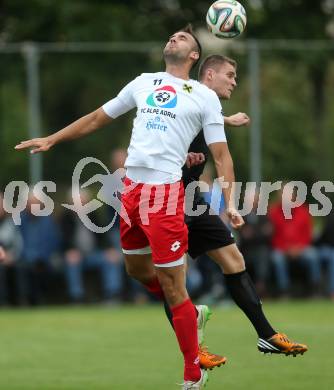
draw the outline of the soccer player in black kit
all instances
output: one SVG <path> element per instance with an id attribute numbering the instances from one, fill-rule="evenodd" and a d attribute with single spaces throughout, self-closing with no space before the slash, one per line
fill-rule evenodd
<path id="1" fill-rule="evenodd" d="M 195 193 L 192 209 L 196 210 L 198 206 L 206 206 L 206 211 L 200 215 L 192 216 L 185 216 L 187 226 L 189 231 L 188 236 L 189 242 L 188 253 L 194 259 L 205 253 L 218 264 L 224 274 L 226 286 L 232 298 L 249 319 L 258 334 L 258 350 L 264 353 L 272 353 L 290 355 L 302 354 L 308 350 L 306 345 L 290 341 L 286 335 L 277 332 L 270 324 L 263 313 L 262 305 L 252 281 L 245 267 L 244 259 L 237 247 L 232 234 L 219 216 L 210 212 L 210 205 L 204 201 L 197 186 Z M 199 81 L 215 91 L 220 98 L 228 100 L 236 84 L 236 71 L 237 65 L 234 60 L 220 55 L 213 55 L 206 58 L 201 65 L 199 72 Z M 185 189 L 191 183 L 200 181 L 209 152 L 202 130 L 190 145 L 187 163 L 183 168 L 183 181 Z M 232 126 L 241 126 L 250 123 L 247 114 L 239 113 L 225 118 L 225 124 Z M 209 353 L 206 348 L 201 346 L 201 354 L 208 353 L 208 360 L 213 363 L 209 368 L 216 366 L 213 362 L 215 355 Z M 226 164 L 232 163 L 227 154 Z M 166 313 L 170 320 L 170 312 L 166 307 Z M 222 360 L 217 356 L 217 362 L 222 364 Z M 204 336 L 198 341 L 202 344 Z"/>

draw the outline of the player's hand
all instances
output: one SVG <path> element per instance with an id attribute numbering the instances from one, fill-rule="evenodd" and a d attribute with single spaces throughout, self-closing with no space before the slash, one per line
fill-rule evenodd
<path id="1" fill-rule="evenodd" d="M 234 229 L 238 229 L 242 227 L 244 224 L 245 223 L 243 218 L 236 209 L 232 208 L 228 208 L 226 211 L 229 221 L 231 225 Z"/>
<path id="2" fill-rule="evenodd" d="M 236 127 L 245 126 L 249 125 L 250 121 L 250 119 L 247 114 L 240 112 L 237 113 L 228 117 L 225 117 L 225 121 L 227 125 L 233 126 Z"/>
<path id="3" fill-rule="evenodd" d="M 192 166 L 199 165 L 205 161 L 205 157 L 203 153 L 197 153 L 191 152 L 187 154 L 186 164 L 188 168 L 191 168 Z"/>
<path id="4" fill-rule="evenodd" d="M 32 148 L 30 152 L 32 154 L 48 151 L 53 145 L 53 144 L 49 137 L 45 137 L 41 138 L 37 138 L 20 142 L 20 144 L 16 145 L 14 149 L 19 150 L 30 148 Z"/>

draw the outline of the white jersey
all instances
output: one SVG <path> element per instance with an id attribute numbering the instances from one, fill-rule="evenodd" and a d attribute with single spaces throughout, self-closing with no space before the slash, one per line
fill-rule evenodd
<path id="1" fill-rule="evenodd" d="M 207 144 L 218 142 L 226 142 L 224 127 L 224 121 L 219 100 L 215 92 L 204 85 L 194 80 L 183 80 L 165 72 L 144 73 L 125 86 L 116 97 L 102 106 L 108 116 L 115 118 L 137 106 L 137 113 L 133 123 L 133 129 L 127 157 L 125 167 L 129 169 L 142 168 L 156 170 L 164 172 L 172 177 L 180 179 L 182 175 L 182 167 L 185 162 L 190 144 L 202 128 Z"/>

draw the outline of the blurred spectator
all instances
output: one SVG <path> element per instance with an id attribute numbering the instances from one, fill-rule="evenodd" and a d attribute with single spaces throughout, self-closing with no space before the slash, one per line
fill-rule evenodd
<path id="1" fill-rule="evenodd" d="M 0 261 L 1 259 L 0 268 L 0 305 L 8 303 L 8 283 L 7 278 L 8 274 L 8 270 L 13 267 L 13 266 L 18 259 L 20 255 L 22 248 L 22 239 L 20 234 L 11 217 L 7 215 L 3 207 L 3 195 L 4 194 L 0 193 Z"/>
<path id="2" fill-rule="evenodd" d="M 17 272 L 17 285 L 19 302 L 24 303 L 28 302 L 32 304 L 38 304 L 45 303 L 52 272 L 52 257 L 59 249 L 59 230 L 57 225 L 52 216 L 35 216 L 32 212 L 33 205 L 39 205 L 43 208 L 40 201 L 30 192 L 28 199 L 27 208 L 21 215 L 21 222 L 20 229 L 23 240 L 23 247 L 21 259 L 18 261 Z"/>
<path id="3" fill-rule="evenodd" d="M 290 293 L 290 286 L 289 263 L 296 262 L 307 269 L 310 285 L 310 294 L 316 294 L 319 289 L 321 274 L 320 265 L 316 250 L 312 245 L 312 232 L 313 226 L 312 219 L 307 204 L 296 207 L 291 210 L 292 218 L 290 219 L 285 218 L 283 211 L 283 205 L 290 201 L 294 202 L 296 199 L 296 189 L 293 190 L 288 187 L 286 192 L 283 192 L 289 199 L 282 199 L 282 192 L 278 202 L 272 205 L 269 211 L 269 218 L 273 227 L 273 233 L 271 241 L 273 251 L 272 256 L 273 264 L 276 277 L 279 294 L 284 295 Z M 291 185 L 285 184 L 284 188 Z"/>
<path id="4" fill-rule="evenodd" d="M 271 223 L 266 215 L 257 215 L 257 211 L 259 200 L 259 192 L 255 192 L 254 196 L 245 197 L 245 206 L 251 202 L 251 212 L 244 217 L 245 224 L 239 231 L 239 247 L 244 256 L 247 269 L 253 278 L 258 292 L 260 296 L 266 295 L 266 285 L 268 278 L 270 266 L 270 240 L 272 233 L 272 227 Z"/>
<path id="5" fill-rule="evenodd" d="M 83 280 L 83 273 L 88 270 L 98 270 L 100 274 L 102 284 L 104 300 L 109 301 L 114 301 L 118 300 L 122 288 L 121 269 L 120 255 L 119 250 L 108 242 L 106 233 L 102 234 L 93 232 L 85 226 L 76 213 L 71 210 L 65 209 L 60 219 L 62 234 L 62 244 L 65 262 L 66 277 L 69 295 L 72 302 L 82 302 L 85 298 L 85 290 Z M 97 210 L 89 214 L 90 219 L 96 226 L 103 226 L 102 222 Z M 80 200 L 83 206 L 90 201 L 91 197 L 88 191 L 80 190 Z"/>
<path id="6" fill-rule="evenodd" d="M 2 246 L 0 246 L 0 261 L 3 261 L 5 259 L 6 255 L 6 254 Z"/>
<path id="7" fill-rule="evenodd" d="M 327 267 L 329 280 L 328 287 L 328 293 L 332 300 L 334 300 L 334 208 L 331 213 L 327 218 L 323 230 L 320 235 L 316 242 L 317 247 L 318 245 L 319 256 L 321 263 L 325 263 Z"/>

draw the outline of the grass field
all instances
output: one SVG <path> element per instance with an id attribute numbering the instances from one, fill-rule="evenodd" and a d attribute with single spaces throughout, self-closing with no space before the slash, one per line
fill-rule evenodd
<path id="1" fill-rule="evenodd" d="M 0 310 L 0 390 L 96 390 L 119 389 L 166 390 L 177 389 L 176 383 L 182 381 L 182 360 L 174 337 L 163 315 L 162 309 L 158 305 L 137 307 L 126 306 L 117 308 L 101 307 L 73 307 L 26 310 Z M 224 353 L 229 359 L 225 366 L 210 372 L 207 389 L 236 389 L 259 390 L 284 389 L 317 390 L 334 389 L 334 303 L 313 301 L 309 302 L 265 303 L 265 308 L 268 316 L 279 330 L 283 330 L 292 338 L 308 344 L 311 350 L 302 357 L 264 356 L 256 351 L 256 335 L 241 312 L 235 306 L 214 308 L 214 315 L 207 326 L 207 341 L 212 351 Z"/>

